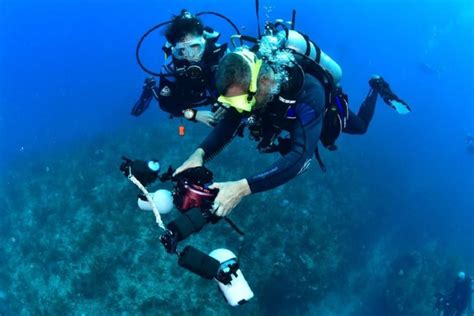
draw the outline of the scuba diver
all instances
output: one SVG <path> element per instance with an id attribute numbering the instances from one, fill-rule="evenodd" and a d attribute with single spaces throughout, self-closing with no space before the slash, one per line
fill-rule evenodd
<path id="1" fill-rule="evenodd" d="M 207 279 L 215 278 L 228 303 L 236 307 L 252 298 L 253 294 L 239 268 L 237 256 L 227 251 L 213 252 L 206 254 L 188 245 L 183 251 L 177 249 L 177 244 L 192 234 L 200 231 L 204 225 L 224 220 L 242 236 L 242 232 L 226 217 L 237 205 L 242 198 L 250 194 L 269 190 L 285 183 L 308 169 L 314 154 L 324 171 L 324 166 L 319 155 L 318 146 L 319 141 L 329 150 L 336 150 L 335 141 L 341 133 L 362 134 L 366 132 L 372 118 L 378 96 L 400 113 L 409 113 L 409 106 L 395 95 L 383 78 L 376 76 L 369 81 L 370 90 L 357 115 L 348 109 L 347 98 L 339 84 L 341 73 L 340 67 L 305 36 L 293 30 L 275 31 L 281 22 L 273 24 L 267 23 L 265 36 L 255 40 L 255 45 L 251 50 L 243 46 L 221 58 L 215 76 L 216 95 L 220 106 L 215 115 L 217 124 L 208 136 L 188 159 L 177 169 L 169 168 L 167 173 L 160 176 L 157 161 L 132 160 L 125 157 L 120 170 L 143 191 L 145 198 L 139 197 L 139 208 L 153 210 L 159 226 L 166 231 L 159 237 L 167 252 L 178 255 L 179 265 Z M 249 130 L 250 138 L 258 142 L 257 149 L 263 153 L 278 152 L 283 156 L 270 167 L 252 176 L 236 181 L 218 183 L 213 181 L 212 173 L 202 165 L 218 154 L 235 136 L 242 136 L 245 129 Z M 160 191 L 150 194 L 143 188 L 158 179 L 163 182 L 170 179 L 176 183 L 172 193 Z M 170 210 L 173 204 L 183 214 L 165 226 L 159 215 Z M 238 34 L 240 40 L 252 40 L 251 37 Z"/>
<path id="2" fill-rule="evenodd" d="M 436 297 L 435 308 L 439 313 L 439 315 L 446 316 L 461 316 L 467 310 L 472 299 L 473 289 L 473 284 L 472 278 L 466 275 L 465 272 L 459 272 L 455 281 L 452 289 L 450 293 L 446 295 L 439 293 L 434 296 Z"/>
<path id="3" fill-rule="evenodd" d="M 197 110 L 197 107 L 212 105 L 216 102 L 215 82 L 214 76 L 219 60 L 226 54 L 227 44 L 217 44 L 220 34 L 208 27 L 205 27 L 200 19 L 186 10 L 182 10 L 181 14 L 174 17 L 171 21 L 159 24 L 146 33 L 141 39 L 137 48 L 137 59 L 141 67 L 146 71 L 159 77 L 158 85 L 153 77 L 145 79 L 142 93 L 130 113 L 135 116 L 141 115 L 148 107 L 153 97 L 157 100 L 161 109 L 170 114 L 170 117 L 183 117 L 191 121 L 197 121 L 212 127 L 216 122 L 213 111 Z M 139 58 L 139 51 L 142 41 L 149 33 L 166 24 L 168 25 L 165 34 L 167 41 L 163 48 L 167 59 L 159 74 L 150 71 L 144 67 Z"/>
<path id="4" fill-rule="evenodd" d="M 174 173 L 178 174 L 188 168 L 199 167 L 219 153 L 233 137 L 242 133 L 243 128 L 248 127 L 251 138 L 259 142 L 257 146 L 260 152 L 279 152 L 282 156 L 277 162 L 258 173 L 240 180 L 211 184 L 210 189 L 220 189 L 212 206 L 217 216 L 227 216 L 246 195 L 272 189 L 287 182 L 307 169 L 314 153 L 324 171 L 317 147 L 319 140 L 327 148 L 333 151 L 336 147 L 334 143 L 341 131 L 351 134 L 364 134 L 367 130 L 375 109 L 376 100 L 379 95 L 388 103 L 393 100 L 400 100 L 392 91 L 384 79 L 378 76 L 369 80 L 370 90 L 357 115 L 347 108 L 347 98 L 335 84 L 330 74 L 322 69 L 320 65 L 307 59 L 297 60 L 294 53 L 286 49 L 279 49 L 273 34 L 261 39 L 257 52 L 244 48 L 240 48 L 226 55 L 221 61 L 216 75 L 217 89 L 220 95 L 218 100 L 226 110 L 221 120 L 197 149 Z M 279 137 L 283 130 L 290 134 L 285 137 Z"/>
<path id="5" fill-rule="evenodd" d="M 473 137 L 470 133 L 466 135 L 467 144 L 466 149 L 469 154 L 474 154 L 474 135 Z"/>

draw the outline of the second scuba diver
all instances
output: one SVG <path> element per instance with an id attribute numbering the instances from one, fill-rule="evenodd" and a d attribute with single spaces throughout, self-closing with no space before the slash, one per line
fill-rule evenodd
<path id="1" fill-rule="evenodd" d="M 213 105 L 216 100 L 215 83 L 214 76 L 219 61 L 225 54 L 227 50 L 227 44 L 219 45 L 217 41 L 221 35 L 210 28 L 204 26 L 201 20 L 186 10 L 182 10 L 181 14 L 173 18 L 168 24 L 165 34 L 167 42 L 163 47 L 167 59 L 160 72 L 158 86 L 154 78 L 147 78 L 144 83 L 142 94 L 132 109 L 131 114 L 135 116 L 141 115 L 148 107 L 153 98 L 157 100 L 161 109 L 166 112 L 172 117 L 183 117 L 191 121 L 197 121 L 212 127 L 216 122 L 213 112 L 206 110 L 196 110 L 197 107 Z"/>
<path id="2" fill-rule="evenodd" d="M 463 315 L 468 309 L 473 312 L 472 308 L 474 308 L 474 306 L 469 306 L 471 302 L 473 295 L 474 286 L 472 278 L 464 273 L 466 272 L 459 272 L 452 288 L 448 295 L 444 295 L 438 292 L 436 295 L 435 309 L 439 311 L 440 315 L 447 316 L 459 316 Z"/>
<path id="3" fill-rule="evenodd" d="M 381 77 L 375 76 L 368 82 L 371 88 L 357 115 L 347 108 L 347 99 L 337 87 L 329 74 L 316 63 L 303 59 L 298 60 L 290 51 L 266 47 L 275 41 L 269 37 L 267 41 L 261 41 L 259 50 L 255 52 L 244 48 L 239 48 L 234 52 L 226 55 L 220 63 L 216 76 L 217 88 L 220 95 L 218 99 L 226 109 L 222 119 L 195 151 L 175 172 L 175 175 L 187 169 L 200 166 L 218 154 L 233 137 L 241 133 L 244 127 L 248 127 L 251 137 L 259 142 L 258 149 L 262 152 L 279 152 L 283 155 L 277 162 L 256 174 L 234 181 L 214 183 L 210 189 L 220 189 L 213 206 L 216 216 L 227 216 L 245 196 L 274 188 L 287 182 L 307 169 L 314 153 L 324 170 L 317 148 L 319 140 L 327 148 L 331 150 L 335 149 L 334 143 L 341 131 L 350 134 L 365 134 L 374 113 L 377 97 L 381 96 L 385 102 L 393 107 L 393 100 L 406 105 L 391 90 L 388 84 Z M 279 137 L 283 131 L 289 132 L 289 137 Z"/>

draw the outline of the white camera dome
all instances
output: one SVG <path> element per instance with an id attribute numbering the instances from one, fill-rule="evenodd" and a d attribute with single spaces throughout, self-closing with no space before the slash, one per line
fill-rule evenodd
<path id="1" fill-rule="evenodd" d="M 156 206 L 160 214 L 167 214 L 172 211 L 174 207 L 172 194 L 169 190 L 160 189 L 155 192 L 150 194 L 152 196 L 152 200 Z M 152 207 L 148 200 L 143 200 L 140 198 L 138 198 L 138 205 L 140 209 L 147 211 L 151 211 Z"/>

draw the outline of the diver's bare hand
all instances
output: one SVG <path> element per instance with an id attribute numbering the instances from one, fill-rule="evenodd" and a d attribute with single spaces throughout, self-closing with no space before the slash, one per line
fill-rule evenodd
<path id="1" fill-rule="evenodd" d="M 214 183 L 208 188 L 215 189 L 220 189 L 214 201 L 213 208 L 215 215 L 223 217 L 228 215 L 239 204 L 242 198 L 252 193 L 251 192 L 248 183 L 246 179 L 241 180 L 228 182 Z"/>
<path id="2" fill-rule="evenodd" d="M 195 116 L 195 120 L 204 124 L 210 127 L 213 127 L 217 122 L 216 118 L 214 113 L 210 111 L 197 111 Z"/>
<path id="3" fill-rule="evenodd" d="M 173 176 L 177 175 L 185 170 L 196 167 L 199 167 L 203 165 L 204 150 L 200 148 L 198 148 L 182 165 L 177 168 L 173 174 Z"/>

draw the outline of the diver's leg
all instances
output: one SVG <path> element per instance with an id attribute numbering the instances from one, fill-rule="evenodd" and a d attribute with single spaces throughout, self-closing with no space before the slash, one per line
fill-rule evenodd
<path id="1" fill-rule="evenodd" d="M 357 115 L 350 110 L 349 111 L 349 116 L 346 128 L 342 132 L 350 134 L 365 134 L 373 117 L 378 94 L 375 90 L 371 89 L 368 94 L 366 98 L 360 107 Z"/>

